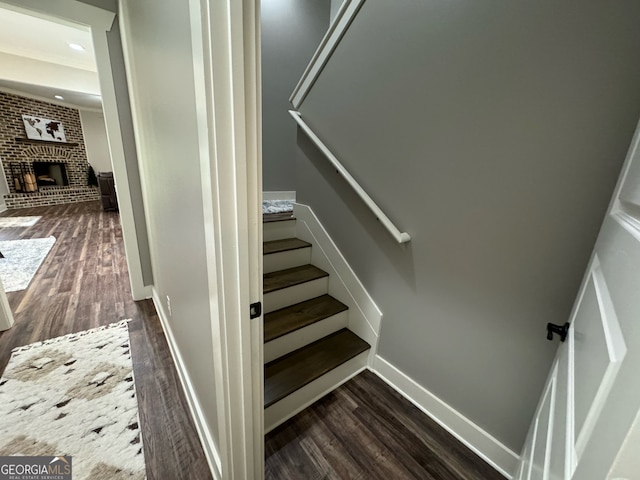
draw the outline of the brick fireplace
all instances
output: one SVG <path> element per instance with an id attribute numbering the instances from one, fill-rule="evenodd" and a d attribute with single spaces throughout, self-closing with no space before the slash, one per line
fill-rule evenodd
<path id="1" fill-rule="evenodd" d="M 51 205 L 100 199 L 98 189 L 87 185 L 88 165 L 79 114 L 77 110 L 11 94 L 0 92 L 0 156 L 5 177 L 9 191 L 3 198 L 8 209 Z M 22 118 L 23 114 L 59 120 L 64 126 L 67 142 L 63 143 L 39 141 L 27 139 Z"/>

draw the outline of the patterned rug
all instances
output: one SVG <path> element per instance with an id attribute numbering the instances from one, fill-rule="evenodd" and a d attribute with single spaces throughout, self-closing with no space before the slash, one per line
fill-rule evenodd
<path id="1" fill-rule="evenodd" d="M 40 221 L 41 216 L 19 216 L 17 217 L 0 217 L 0 228 L 9 227 L 28 227 L 33 226 L 39 219 Z"/>
<path id="2" fill-rule="evenodd" d="M 74 480 L 145 480 L 146 476 L 130 350 L 127 320 L 114 324 L 16 348 L 0 381 L 0 455 L 71 455 Z"/>
<path id="3" fill-rule="evenodd" d="M 263 206 L 262 204 L 263 214 L 284 213 L 293 211 L 293 200 L 263 200 Z"/>
<path id="4" fill-rule="evenodd" d="M 26 288 L 51 249 L 56 239 L 52 236 L 47 238 L 16 240 L 0 241 L 0 251 L 5 257 L 0 259 L 0 276 L 5 292 L 10 292 L 22 290 Z"/>

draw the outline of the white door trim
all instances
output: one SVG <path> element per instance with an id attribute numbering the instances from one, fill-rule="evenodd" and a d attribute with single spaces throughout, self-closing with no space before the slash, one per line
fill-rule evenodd
<path id="1" fill-rule="evenodd" d="M 263 435 L 262 318 L 250 320 L 249 304 L 261 300 L 261 192 L 259 77 L 259 8 L 255 0 L 244 0 L 240 2 L 220 2 L 209 0 L 189 0 L 191 21 L 202 184 L 213 337 L 215 386 L 218 410 L 220 468 L 222 479 L 261 479 L 264 475 Z"/>

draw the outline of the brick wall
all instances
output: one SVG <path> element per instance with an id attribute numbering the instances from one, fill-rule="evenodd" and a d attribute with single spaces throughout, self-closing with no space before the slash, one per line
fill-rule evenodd
<path id="1" fill-rule="evenodd" d="M 10 192 L 4 197 L 8 208 L 15 208 L 66 203 L 98 199 L 99 194 L 96 188 L 87 186 L 88 165 L 80 118 L 78 110 L 11 94 L 0 92 L 0 156 Z M 11 174 L 10 164 L 25 163 L 30 164 L 34 161 L 59 161 L 65 163 L 69 183 L 69 187 L 56 187 L 49 189 L 42 188 L 40 192 L 32 193 L 20 193 L 16 191 Z M 67 142 L 79 144 L 77 146 L 25 143 L 16 142 L 16 138 L 27 138 L 22 118 L 23 114 L 33 116 L 38 116 L 62 122 Z"/>

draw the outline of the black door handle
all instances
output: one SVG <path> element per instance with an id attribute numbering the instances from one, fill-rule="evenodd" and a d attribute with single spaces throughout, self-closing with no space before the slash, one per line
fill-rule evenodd
<path id="1" fill-rule="evenodd" d="M 561 342 L 565 342 L 570 326 L 570 322 L 567 322 L 563 325 L 559 325 L 551 323 L 547 324 L 547 340 L 553 340 L 554 333 L 559 335 Z"/>

